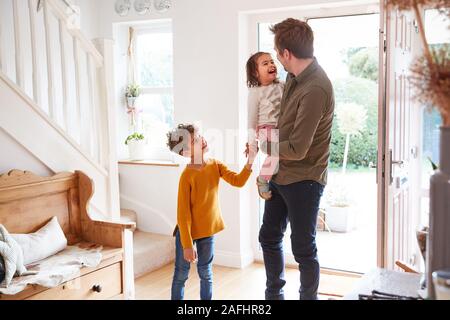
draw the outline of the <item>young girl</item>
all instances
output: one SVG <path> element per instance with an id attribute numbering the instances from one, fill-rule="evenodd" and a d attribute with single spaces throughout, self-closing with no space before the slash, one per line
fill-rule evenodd
<path id="1" fill-rule="evenodd" d="M 250 57 L 246 65 L 247 77 L 247 85 L 249 89 L 248 100 L 248 122 L 249 136 L 248 143 L 254 151 L 256 147 L 256 138 L 262 143 L 265 142 L 270 146 L 270 142 L 277 142 L 278 138 L 276 128 L 279 114 L 282 95 L 284 87 L 284 83 L 279 81 L 277 77 L 277 69 L 273 59 L 269 53 L 259 52 Z M 277 169 L 278 165 L 278 157 L 275 155 L 271 155 L 269 151 L 258 177 L 257 178 L 257 183 L 259 195 L 266 200 L 271 199 L 271 193 L 269 189 L 269 181 Z"/>
<path id="2" fill-rule="evenodd" d="M 190 267 L 190 263 L 197 262 L 197 268 L 200 279 L 200 299 L 205 300 L 212 300 L 212 264 L 214 253 L 214 235 L 223 230 L 225 226 L 222 218 L 218 196 L 219 182 L 221 178 L 233 186 L 241 187 L 245 184 L 252 172 L 251 167 L 256 154 L 247 150 L 248 161 L 239 174 L 230 170 L 221 162 L 212 158 L 207 159 L 205 154 L 208 150 L 207 142 L 198 132 L 197 128 L 191 124 L 185 125 L 181 124 L 175 129 L 168 133 L 168 145 L 171 151 L 190 159 L 179 180 L 177 219 L 177 226 L 174 232 L 176 239 L 176 253 L 174 274 L 172 283 L 171 300 L 183 300 L 185 283 L 188 278 Z"/>

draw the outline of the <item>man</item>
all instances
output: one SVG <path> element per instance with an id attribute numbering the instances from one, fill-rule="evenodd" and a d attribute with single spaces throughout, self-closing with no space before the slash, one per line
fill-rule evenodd
<path id="1" fill-rule="evenodd" d="M 259 238 L 263 251 L 267 279 L 265 297 L 271 300 L 284 299 L 284 259 L 282 243 L 287 224 L 290 221 L 292 233 L 291 238 L 293 255 L 299 264 L 300 276 L 300 300 L 317 300 L 320 270 L 315 239 L 317 218 L 320 201 L 327 179 L 327 171 L 334 106 L 334 97 L 332 84 L 314 56 L 313 39 L 313 32 L 307 23 L 290 18 L 270 28 L 275 36 L 275 47 L 278 59 L 289 73 L 283 95 L 278 123 L 279 135 L 279 142 L 273 145 L 273 152 L 278 152 L 280 160 L 278 173 L 274 176 L 270 183 L 272 198 L 266 202 L 264 216 Z M 261 145 L 262 151 L 267 151 L 267 146 Z"/>

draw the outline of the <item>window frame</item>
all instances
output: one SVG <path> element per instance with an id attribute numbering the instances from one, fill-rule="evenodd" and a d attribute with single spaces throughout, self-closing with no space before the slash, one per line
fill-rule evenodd
<path id="1" fill-rule="evenodd" d="M 173 66 L 172 69 L 172 86 L 155 87 L 142 85 L 140 74 L 138 53 L 139 47 L 139 36 L 155 33 L 167 33 L 172 35 L 172 58 L 173 56 L 173 24 L 171 19 L 154 20 L 141 26 L 140 25 L 134 26 L 134 35 L 132 44 L 134 49 L 133 54 L 134 63 L 133 70 L 136 82 L 141 86 L 141 95 L 168 95 L 172 96 L 172 100 L 174 101 L 174 83 Z M 167 148 L 160 146 L 149 145 L 150 153 L 150 160 L 154 160 L 173 161 L 173 157 L 171 153 Z M 173 103 L 173 107 L 175 110 L 175 101 Z M 173 58 L 172 60 L 172 67 L 173 65 Z"/>

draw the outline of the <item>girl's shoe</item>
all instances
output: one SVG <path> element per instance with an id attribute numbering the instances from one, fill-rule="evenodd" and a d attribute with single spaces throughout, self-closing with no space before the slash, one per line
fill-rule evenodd
<path id="1" fill-rule="evenodd" d="M 256 182 L 259 195 L 259 196 L 265 200 L 269 200 L 272 196 L 272 193 L 269 188 L 269 184 L 268 181 L 265 180 L 260 177 L 257 177 Z"/>

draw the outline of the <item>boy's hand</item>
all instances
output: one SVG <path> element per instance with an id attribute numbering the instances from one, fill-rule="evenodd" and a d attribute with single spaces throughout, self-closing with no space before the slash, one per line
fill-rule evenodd
<path id="1" fill-rule="evenodd" d="M 197 253 L 195 249 L 193 248 L 186 248 L 188 249 L 184 249 L 184 259 L 188 262 L 196 262 L 198 257 L 197 258 Z"/>
<path id="2" fill-rule="evenodd" d="M 248 157 L 247 166 L 248 169 L 251 169 L 252 165 L 257 154 L 259 149 L 257 143 L 251 145 L 248 143 L 246 143 L 246 149 L 244 153 L 245 153 L 246 157 Z"/>
<path id="3" fill-rule="evenodd" d="M 254 159 L 259 150 L 257 142 L 256 141 L 255 145 L 251 145 L 250 147 L 249 143 L 246 143 L 246 148 L 244 152 L 245 156 L 248 157 L 250 156 L 250 159 Z"/>

